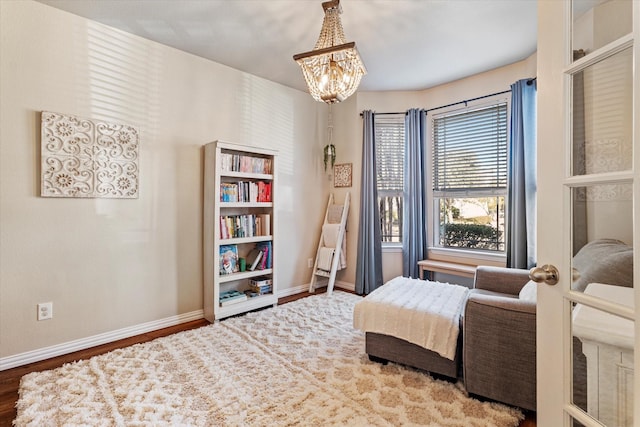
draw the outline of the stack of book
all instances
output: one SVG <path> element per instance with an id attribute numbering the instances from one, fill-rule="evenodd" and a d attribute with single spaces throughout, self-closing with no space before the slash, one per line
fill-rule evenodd
<path id="1" fill-rule="evenodd" d="M 246 214 L 244 215 L 232 215 L 220 216 L 220 238 L 223 239 L 237 238 L 259 236 L 266 236 L 270 235 L 270 214 Z"/>
<path id="2" fill-rule="evenodd" d="M 236 290 L 231 290 L 229 291 L 221 292 L 219 297 L 219 301 L 221 306 L 225 306 L 241 302 L 247 300 L 247 294 L 243 293 Z"/>
<path id="3" fill-rule="evenodd" d="M 258 181 L 254 182 L 244 181 L 239 181 L 235 182 L 222 182 L 220 185 L 220 202 L 271 202 L 272 184 L 271 182 Z"/>
<path id="4" fill-rule="evenodd" d="M 261 295 L 267 294 L 272 292 L 272 286 L 273 282 L 271 278 L 265 277 L 260 277 L 262 278 L 257 278 L 250 281 L 250 290 L 254 293 Z"/>
<path id="5" fill-rule="evenodd" d="M 220 158 L 221 169 L 224 171 L 234 171 L 251 173 L 270 174 L 272 173 L 272 160 L 268 158 L 264 158 L 226 153 L 220 153 L 221 160 Z"/>

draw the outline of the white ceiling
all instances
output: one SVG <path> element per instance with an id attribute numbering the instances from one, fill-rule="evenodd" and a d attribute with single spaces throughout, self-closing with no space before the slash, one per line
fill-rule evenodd
<path id="1" fill-rule="evenodd" d="M 526 58 L 535 52 L 537 35 L 537 0 L 342 0 L 342 21 L 347 41 L 355 41 L 368 71 L 359 89 L 371 91 L 400 90 L 420 90 L 512 63 Z M 324 15 L 320 0 L 37 0 L 43 3 L 176 48 L 285 85 L 306 91 L 301 71 L 291 56 L 312 49 L 318 37 Z"/>

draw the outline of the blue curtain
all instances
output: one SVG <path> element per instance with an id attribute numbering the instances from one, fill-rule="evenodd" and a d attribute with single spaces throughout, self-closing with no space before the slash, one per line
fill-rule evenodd
<path id="1" fill-rule="evenodd" d="M 404 190 L 402 232 L 403 276 L 415 278 L 419 278 L 419 270 L 417 262 L 426 258 L 427 253 L 426 234 L 426 193 L 425 189 L 426 143 L 426 112 L 419 109 L 412 109 L 407 112 L 405 119 Z"/>
<path id="2" fill-rule="evenodd" d="M 358 261 L 356 267 L 355 292 L 361 295 L 368 294 L 383 284 L 382 269 L 380 217 L 378 209 L 378 202 L 376 170 L 374 115 L 373 111 L 363 111 L 363 138 L 361 190 L 358 240 Z"/>
<path id="3" fill-rule="evenodd" d="M 537 189 L 536 178 L 536 96 L 537 88 L 535 79 L 522 79 L 511 85 L 512 94 L 511 105 L 511 131 L 508 166 L 508 205 L 507 209 L 508 221 L 506 245 L 507 245 L 507 266 L 513 268 L 531 268 L 536 265 L 536 193 Z"/>

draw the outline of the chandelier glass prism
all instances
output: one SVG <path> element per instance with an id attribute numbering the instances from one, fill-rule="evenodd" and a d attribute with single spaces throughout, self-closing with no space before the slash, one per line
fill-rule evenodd
<path id="1" fill-rule="evenodd" d="M 355 42 L 346 42 L 340 18 L 341 8 L 339 0 L 334 0 L 321 3 L 325 14 L 320 34 L 315 46 L 311 51 L 294 55 L 293 59 L 300 65 L 310 93 L 315 100 L 329 104 L 337 103 L 345 100 L 356 91 L 362 78 L 367 72 L 356 47 Z"/>

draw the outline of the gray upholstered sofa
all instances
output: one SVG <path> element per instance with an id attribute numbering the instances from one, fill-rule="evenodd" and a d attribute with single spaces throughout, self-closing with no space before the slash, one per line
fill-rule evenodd
<path id="1" fill-rule="evenodd" d="M 476 270 L 474 285 L 466 302 L 462 320 L 462 337 L 458 343 L 458 353 L 454 361 L 449 361 L 428 350 L 394 337 L 370 333 L 366 333 L 366 350 L 372 360 L 397 362 L 454 378 L 459 375 L 458 368 L 462 366 L 462 376 L 466 389 L 469 393 L 531 410 L 536 410 L 536 312 L 535 283 L 529 281 L 527 270 L 480 266 Z M 612 239 L 599 239 L 586 244 L 573 258 L 576 279 L 571 288 L 583 291 L 587 284 L 597 282 L 633 287 L 633 249 L 620 241 Z M 581 349 L 581 342 L 574 337 L 574 402 L 586 410 L 586 361 Z"/>
<path id="2" fill-rule="evenodd" d="M 633 287 L 633 248 L 627 245 L 623 242 L 615 239 L 597 239 L 584 245 L 573 258 L 572 266 L 576 275 L 576 279 L 572 284 L 572 289 L 580 291 L 583 291 L 589 283 L 603 283 L 620 286 L 629 287 Z"/>
<path id="3" fill-rule="evenodd" d="M 520 298 L 520 292 L 529 281 L 528 270 L 495 267 L 479 266 L 476 271 L 474 286 L 467 301 L 463 319 L 463 327 L 462 364 L 465 387 L 469 393 L 485 397 L 530 410 L 536 410 L 536 302 L 532 299 Z"/>
<path id="4" fill-rule="evenodd" d="M 536 300 L 527 289 L 535 289 L 536 285 L 528 280 L 528 271 L 524 270 L 489 267 L 478 267 L 473 288 L 467 301 L 463 321 L 462 363 L 465 386 L 468 392 L 530 410 L 536 410 Z M 618 240 L 612 239 L 596 239 L 583 246 L 572 259 L 575 276 L 571 289 L 583 291 L 589 283 L 603 283 L 629 287 L 633 287 L 633 248 Z M 573 338 L 573 393 L 574 403 L 586 410 L 586 362 L 579 339 Z"/>

